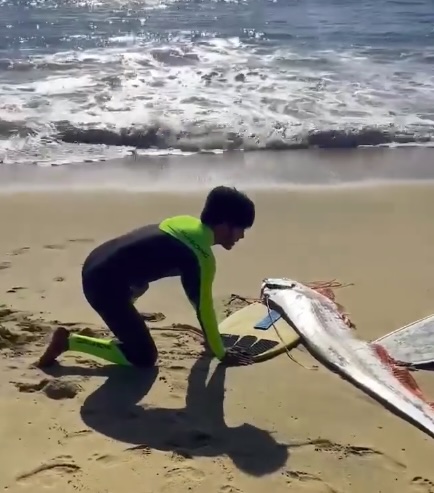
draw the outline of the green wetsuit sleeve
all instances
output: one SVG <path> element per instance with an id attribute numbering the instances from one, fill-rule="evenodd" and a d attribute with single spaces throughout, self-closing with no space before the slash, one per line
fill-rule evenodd
<path id="1" fill-rule="evenodd" d="M 213 301 L 212 289 L 215 273 L 215 264 L 212 262 L 206 262 L 192 255 L 192 263 L 181 272 L 181 281 L 188 298 L 195 308 L 198 320 L 205 335 L 206 340 L 211 350 L 216 357 L 221 360 L 225 354 L 225 349 L 218 328 L 218 324 Z"/>

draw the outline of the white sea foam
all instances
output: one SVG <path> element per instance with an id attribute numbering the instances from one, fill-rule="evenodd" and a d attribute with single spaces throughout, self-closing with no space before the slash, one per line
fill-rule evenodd
<path id="1" fill-rule="evenodd" d="M 2 60 L 0 65 L 6 68 L 0 81 L 0 158 L 4 162 L 60 163 L 70 161 L 72 153 L 76 159 L 100 159 L 124 155 L 134 149 L 139 153 L 154 153 L 270 149 L 320 147 L 345 147 L 426 143 L 434 137 L 434 74 L 427 70 L 423 73 L 415 59 L 381 59 L 349 50 L 337 52 L 330 50 L 303 52 L 282 47 L 277 49 L 242 41 L 238 38 L 201 38 L 196 41 L 181 36 L 168 43 L 149 41 L 129 35 L 111 37 L 103 48 L 63 52 L 50 55 L 37 55 L 15 64 Z"/>

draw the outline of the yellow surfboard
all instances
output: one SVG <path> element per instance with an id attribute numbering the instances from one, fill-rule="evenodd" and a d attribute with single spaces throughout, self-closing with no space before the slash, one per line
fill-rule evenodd
<path id="1" fill-rule="evenodd" d="M 236 345 L 242 348 L 251 354 L 255 361 L 264 361 L 273 358 L 294 347 L 300 342 L 300 338 L 296 331 L 274 310 L 269 310 L 266 306 L 259 302 L 255 302 L 235 312 L 219 323 L 219 330 L 222 336 L 225 347 L 228 348 Z"/>

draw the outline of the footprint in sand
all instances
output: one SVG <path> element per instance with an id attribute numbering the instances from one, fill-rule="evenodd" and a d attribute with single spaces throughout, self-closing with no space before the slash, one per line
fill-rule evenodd
<path id="1" fill-rule="evenodd" d="M 0 325 L 0 350 L 7 348 L 16 351 L 20 350 L 24 346 L 30 343 L 35 341 L 39 337 L 35 334 L 18 332 L 13 330 L 11 330 L 6 327 Z"/>
<path id="2" fill-rule="evenodd" d="M 86 436 L 93 433 L 93 430 L 87 429 L 82 429 L 84 430 L 80 430 L 66 433 L 65 436 L 65 438 L 70 438 L 81 437 Z"/>
<path id="3" fill-rule="evenodd" d="M 234 478 L 232 470 L 233 469 L 225 464 L 225 460 L 221 458 L 218 458 L 213 461 L 220 466 L 223 471 L 223 474 L 227 481 L 231 482 Z"/>
<path id="4" fill-rule="evenodd" d="M 193 345 L 181 341 L 183 340 L 177 340 L 171 343 L 173 349 L 160 351 L 161 359 L 161 363 L 165 364 L 170 361 L 171 362 L 175 361 L 179 362 L 187 359 L 197 358 L 201 353 L 200 347 L 195 348 Z M 187 349 L 190 345 L 191 349 Z M 194 345 L 194 338 L 193 343 Z"/>
<path id="5" fill-rule="evenodd" d="M 5 292 L 9 293 L 17 293 L 19 291 L 27 289 L 26 287 L 18 286 L 11 288 Z"/>
<path id="6" fill-rule="evenodd" d="M 17 321 L 17 326 L 20 327 L 21 331 L 32 333 L 39 333 L 41 334 L 49 332 L 52 328 L 49 324 L 46 324 L 31 320 L 23 320 L 18 322 Z"/>
<path id="7" fill-rule="evenodd" d="M 179 334 L 178 333 L 168 332 L 162 332 L 158 334 L 159 337 L 164 338 L 170 338 L 179 340 L 180 338 Z M 157 329 L 152 329 L 155 330 L 159 330 Z M 163 328 L 162 330 L 164 330 Z"/>
<path id="8" fill-rule="evenodd" d="M 174 433 L 163 443 L 169 447 L 174 448 L 177 450 L 182 449 L 191 450 L 191 451 L 199 449 L 212 444 L 214 440 L 214 438 L 211 434 L 206 431 L 195 429 L 185 427 Z"/>
<path id="9" fill-rule="evenodd" d="M 16 352 L 22 352 L 23 347 L 39 339 L 43 333 L 47 332 L 51 328 L 37 320 L 32 320 L 27 313 L 14 310 L 12 310 L 4 306 L 0 306 L 0 320 L 1 324 L 11 323 L 14 325 L 10 328 L 5 325 L 0 325 L 0 349 L 8 348 Z"/>
<path id="10" fill-rule="evenodd" d="M 180 448 L 175 451 L 172 452 L 171 456 L 171 460 L 174 462 L 184 462 L 184 461 L 192 459 L 193 456 L 192 456 L 191 452 L 186 449 L 185 449 Z"/>
<path id="11" fill-rule="evenodd" d="M 198 482 L 202 481 L 205 477 L 205 473 L 199 469 L 193 466 L 186 465 L 186 466 L 173 467 L 167 470 L 165 474 L 165 477 L 168 482 L 180 482 L 178 481 L 187 482 Z"/>
<path id="12" fill-rule="evenodd" d="M 11 382 L 19 391 L 20 392 L 27 393 L 31 393 L 38 392 L 44 388 L 46 384 L 50 381 L 47 379 L 43 379 L 37 382 L 29 382 L 21 381 Z"/>
<path id="13" fill-rule="evenodd" d="M 187 383 L 185 381 L 175 382 L 177 381 L 172 381 L 169 385 L 170 394 L 169 394 L 172 399 L 179 400 L 183 398 L 182 393 L 186 391 L 187 387 Z"/>
<path id="14" fill-rule="evenodd" d="M 10 321 L 14 322 L 24 320 L 28 320 L 28 316 L 29 314 L 8 308 L 6 305 L 0 305 L 0 318 L 2 322 L 5 321 Z"/>
<path id="15" fill-rule="evenodd" d="M 135 446 L 129 447 L 124 450 L 127 452 L 133 452 L 137 453 L 141 455 L 149 455 L 152 453 L 152 449 L 148 446 L 144 445 L 139 445 Z"/>
<path id="16" fill-rule="evenodd" d="M 44 245 L 43 248 L 51 250 L 60 250 L 65 249 L 65 246 L 61 244 L 46 244 L 48 245 Z"/>
<path id="17" fill-rule="evenodd" d="M 415 490 L 420 492 L 423 493 L 434 493 L 434 482 L 428 479 L 418 476 L 414 477 L 411 481 L 411 485 Z"/>
<path id="18" fill-rule="evenodd" d="M 165 320 L 166 316 L 163 313 L 159 312 L 141 312 L 140 314 L 145 321 L 150 322 L 159 322 Z"/>
<path id="19" fill-rule="evenodd" d="M 187 372 L 188 370 L 186 366 L 178 364 L 169 364 L 171 363 L 164 365 L 169 371 L 182 372 L 188 373 Z"/>
<path id="20" fill-rule="evenodd" d="M 21 255 L 27 252 L 30 248 L 28 247 L 23 247 L 21 248 L 15 249 L 9 254 L 13 256 Z"/>
<path id="21" fill-rule="evenodd" d="M 227 485 L 223 485 L 219 490 L 220 493 L 243 493 L 243 490 L 240 489 L 232 485 L 228 484 Z"/>
<path id="22" fill-rule="evenodd" d="M 74 239 L 68 239 L 67 241 L 71 243 L 93 243 L 94 241 L 93 239 L 87 238 L 78 238 Z"/>
<path id="23" fill-rule="evenodd" d="M 45 378 L 39 381 L 27 382 L 20 381 L 12 382 L 20 392 L 29 393 L 38 392 L 42 391 L 46 396 L 54 400 L 70 399 L 76 396 L 82 389 L 81 385 L 74 381 L 66 381 L 59 379 L 45 379 Z"/>
<path id="24" fill-rule="evenodd" d="M 96 453 L 89 459 L 99 463 L 104 466 L 109 467 L 117 466 L 119 463 L 119 457 L 115 455 L 109 454 L 102 454 Z"/>
<path id="25" fill-rule="evenodd" d="M 11 263 L 9 262 L 0 262 L 0 270 L 4 270 L 9 268 L 11 267 Z"/>
<path id="26" fill-rule="evenodd" d="M 51 399 L 57 400 L 74 398 L 82 389 L 82 386 L 78 382 L 74 381 L 64 381 L 60 379 L 52 379 L 44 386 L 42 390 L 45 395 Z"/>
<path id="27" fill-rule="evenodd" d="M 294 482 L 303 483 L 311 483 L 316 484 L 314 488 L 309 487 L 309 491 L 314 491 L 320 493 L 338 493 L 338 491 L 330 485 L 324 481 L 318 476 L 308 472 L 297 470 L 289 470 L 284 473 L 287 479 L 287 483 L 290 484 Z"/>
<path id="28" fill-rule="evenodd" d="M 90 369 L 97 369 L 104 368 L 104 363 L 93 360 L 80 356 L 69 356 L 70 361 L 71 361 L 79 365 L 81 365 L 85 366 Z"/>
<path id="29" fill-rule="evenodd" d="M 294 471 L 287 471 L 283 474 L 288 478 L 288 482 L 292 482 L 294 480 L 301 482 L 314 481 L 322 481 L 320 477 L 315 475 L 308 472 L 296 470 Z"/>
<path id="30" fill-rule="evenodd" d="M 65 479 L 65 475 L 80 473 L 81 467 L 77 465 L 71 456 L 66 455 L 57 457 L 52 460 L 37 467 L 27 472 L 22 473 L 16 478 L 18 482 L 32 482 L 36 479 L 41 480 Z"/>
<path id="31" fill-rule="evenodd" d="M 401 469 L 406 468 L 404 464 L 378 450 L 369 447 L 349 445 L 344 445 L 325 439 L 316 439 L 309 443 L 315 447 L 315 451 L 320 452 L 327 452 L 336 454 L 339 459 L 342 459 L 354 457 L 371 457 L 375 456 L 382 459 L 395 469 Z"/>

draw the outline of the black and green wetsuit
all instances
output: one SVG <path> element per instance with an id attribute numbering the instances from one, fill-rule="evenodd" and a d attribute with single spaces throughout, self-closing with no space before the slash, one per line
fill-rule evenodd
<path id="1" fill-rule="evenodd" d="M 157 224 L 148 225 L 106 242 L 94 249 L 87 258 L 82 268 L 82 281 L 84 294 L 89 303 L 98 313 L 119 341 L 115 342 L 72 334 L 69 345 L 71 350 L 89 353 L 119 364 L 130 364 L 138 366 L 152 366 L 157 358 L 157 348 L 141 316 L 134 307 L 132 298 L 137 289 L 144 293 L 151 282 L 167 277 L 180 276 L 183 287 L 196 312 L 197 316 L 210 348 L 219 360 L 224 356 L 225 352 L 219 331 L 213 303 L 212 288 L 215 272 L 215 258 L 211 248 L 214 240 L 212 231 L 197 218 L 185 215 L 168 218 Z"/>

